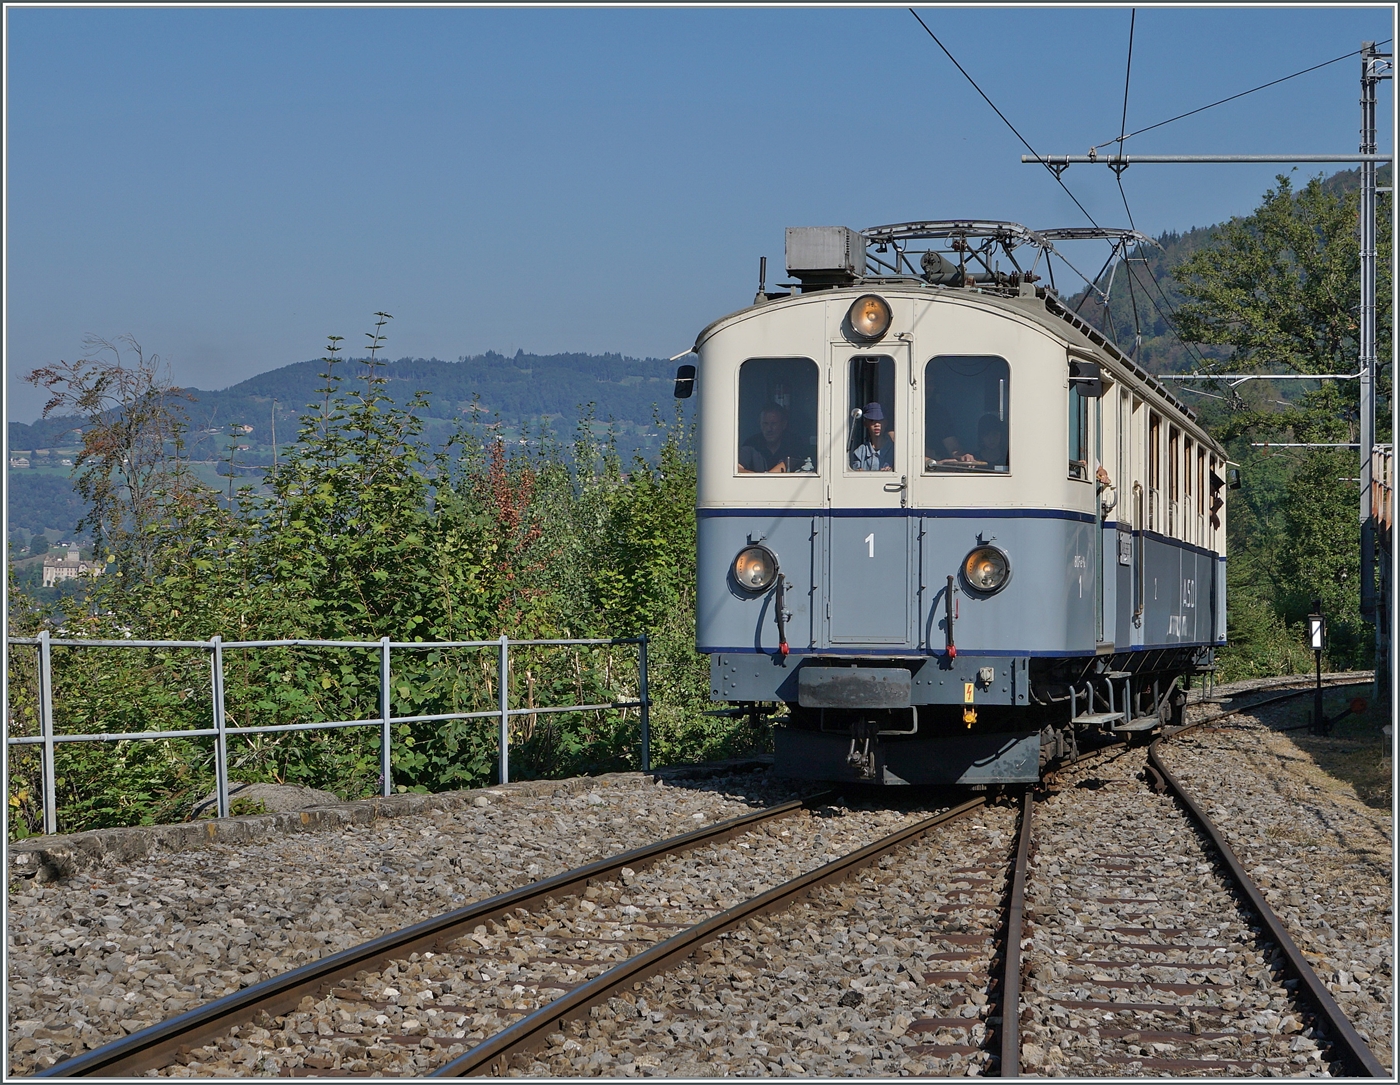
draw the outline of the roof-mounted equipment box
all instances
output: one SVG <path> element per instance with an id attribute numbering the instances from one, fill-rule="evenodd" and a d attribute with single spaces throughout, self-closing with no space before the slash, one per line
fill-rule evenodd
<path id="1" fill-rule="evenodd" d="M 804 290 L 850 285 L 866 273 L 866 239 L 861 233 L 846 227 L 789 227 L 786 231 L 786 263 L 788 274 L 800 280 Z"/>

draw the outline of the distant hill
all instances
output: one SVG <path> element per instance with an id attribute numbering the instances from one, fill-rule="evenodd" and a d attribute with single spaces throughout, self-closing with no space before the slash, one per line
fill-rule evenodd
<path id="1" fill-rule="evenodd" d="M 611 423 L 622 452 L 654 453 L 661 440 L 653 418 L 672 418 L 674 364 L 661 359 L 576 353 L 537 355 L 518 352 L 512 357 L 493 352 L 451 361 L 405 357 L 382 365 L 379 373 L 389 379 L 385 391 L 397 402 L 406 402 L 420 389 L 430 393 L 423 435 L 432 445 L 442 445 L 463 419 L 499 427 L 508 438 L 548 429 L 560 440 L 568 443 L 589 404 L 598 423 Z M 274 430 L 277 444 L 283 448 L 297 438 L 298 417 L 321 398 L 325 361 L 314 359 L 271 370 L 222 390 L 187 389 L 191 457 L 197 461 L 227 460 L 230 425 L 238 428 L 235 474 L 260 475 L 259 466 L 272 463 Z M 9 422 L 11 455 L 28 454 L 31 470 L 9 469 L 11 530 L 71 532 L 78 507 L 60 460 L 81 445 L 80 419 L 58 416 L 29 423 Z M 353 391 L 366 367 L 352 359 L 339 365 L 343 391 Z"/>
<path id="2" fill-rule="evenodd" d="M 480 421 L 500 424 L 509 435 L 547 425 L 561 438 L 570 439 L 582 411 L 591 403 L 597 420 L 614 422 L 625 449 L 634 445 L 645 451 L 655 445 L 654 411 L 671 416 L 673 365 L 663 360 L 584 354 L 533 355 L 519 352 L 511 358 L 494 352 L 456 360 L 405 358 L 385 363 L 379 372 L 389 380 L 385 390 L 397 402 L 406 402 L 420 389 L 430 393 L 424 436 L 437 445 L 450 435 L 458 419 L 471 416 L 474 400 Z M 248 464 L 272 462 L 274 402 L 278 443 L 284 445 L 295 439 L 299 415 L 319 399 L 325 363 L 318 359 L 293 364 L 257 375 L 223 390 L 187 389 L 193 459 L 224 459 L 229 426 L 250 427 L 238 440 L 249 447 L 238 458 Z M 28 424 L 10 422 L 10 448 L 24 450 L 78 444 L 73 418 L 51 418 Z M 352 390 L 365 367 L 353 360 L 341 363 L 342 389 Z"/>
<path id="3" fill-rule="evenodd" d="M 9 470 L 7 478 L 7 522 L 10 538 L 21 538 L 27 543 L 30 535 L 53 531 L 63 540 L 75 537 L 74 528 L 85 510 L 66 475 L 42 471 Z"/>

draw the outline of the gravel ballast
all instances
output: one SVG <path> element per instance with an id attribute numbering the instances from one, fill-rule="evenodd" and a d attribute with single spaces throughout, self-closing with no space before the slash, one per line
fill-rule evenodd
<path id="1" fill-rule="evenodd" d="M 985 1045 L 996 1025 L 993 963 L 1017 821 L 1016 808 L 996 805 L 939 826 L 844 881 L 820 888 L 806 901 L 756 919 L 709 942 L 696 956 L 591 1010 L 588 1020 L 571 1022 L 549 1037 L 547 1050 L 514 1059 L 511 1074 L 620 1077 L 775 1076 L 817 1077 L 926 1075 L 974 1076 L 994 1065 Z"/>
<path id="2" fill-rule="evenodd" d="M 1235 717 L 1182 735 L 1163 747 L 1163 760 L 1204 807 L 1329 990 L 1380 1061 L 1393 1067 L 1393 896 L 1391 863 L 1393 832 L 1388 815 L 1361 804 L 1346 786 L 1320 773 L 1287 737 L 1270 729 L 1267 708 L 1262 719 Z"/>
<path id="3" fill-rule="evenodd" d="M 11 878 L 7 929 L 8 1039 L 12 1073 L 31 1072 L 278 973 L 400 927 L 614 853 L 794 798 L 800 785 L 750 773 L 669 786 L 643 774 L 622 774 L 600 781 L 562 781 L 558 786 L 485 790 L 448 809 L 348 826 L 341 831 L 268 834 L 243 845 L 219 844 L 86 869 L 55 883 Z"/>
<path id="4" fill-rule="evenodd" d="M 92 839 L 38 841 L 9 874 L 7 957 L 10 1073 L 27 1074 L 213 999 L 394 929 L 601 858 L 818 790 L 759 770 L 683 780 L 633 774 L 390 800 L 382 817 L 361 803 Z M 512 1074 L 575 1076 L 974 1076 L 994 1073 L 999 997 L 991 981 L 1017 817 L 1012 805 L 995 805 L 944 826 L 807 900 L 714 939 L 698 956 L 593 1010 L 511 1065 Z M 1233 894 L 1213 851 L 1182 809 L 1142 780 L 1145 750 L 1117 747 L 1068 769 L 1038 806 L 1025 947 L 1022 1073 L 1049 1076 L 1316 1076 L 1336 1072 Z M 570 988 L 681 928 L 964 798 L 889 789 L 784 818 L 479 928 L 454 945 L 362 974 L 284 1016 L 260 1018 L 166 1068 L 171 1076 L 422 1074 Z M 1379 1059 L 1392 1067 L 1391 821 L 1386 811 L 1367 808 L 1270 723 L 1269 709 L 1183 734 L 1162 746 L 1163 759 L 1210 815 Z"/>
<path id="5" fill-rule="evenodd" d="M 173 1076 L 281 1073 L 284 1068 L 407 1076 L 424 1074 L 547 1002 L 679 930 L 924 817 L 926 812 L 826 807 L 769 820 L 739 838 L 675 855 L 641 871 L 623 870 L 619 880 L 597 881 L 582 894 L 533 911 L 520 909 L 500 923 L 487 922 L 438 953 L 417 954 L 382 969 L 357 975 L 324 999 L 305 998 L 298 1012 L 261 1020 L 223 1041 L 190 1051 L 166 1072 Z"/>
<path id="6" fill-rule="evenodd" d="M 1217 854 L 1174 798 L 1149 792 L 1142 779 L 1146 751 L 1135 748 L 1101 760 L 1088 776 L 1076 765 L 1036 810 L 1034 858 L 1027 879 L 1026 975 L 1022 1016 L 1022 1073 L 1055 1077 L 1191 1075 L 1258 1077 L 1326 1072 L 1320 1045 L 1256 931 L 1257 919 L 1241 905 Z"/>

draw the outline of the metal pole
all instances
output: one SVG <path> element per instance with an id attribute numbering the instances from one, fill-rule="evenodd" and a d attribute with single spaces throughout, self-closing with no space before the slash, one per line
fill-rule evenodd
<path id="1" fill-rule="evenodd" d="M 227 766 L 227 743 L 224 686 L 223 655 L 221 636 L 215 635 L 211 640 L 211 679 L 213 712 L 216 731 L 215 762 L 217 805 L 218 818 L 230 817 Z"/>
<path id="2" fill-rule="evenodd" d="M 499 783 L 504 784 L 509 783 L 509 750 L 508 637 L 503 633 L 500 638 L 499 659 L 499 708 L 500 712 L 499 733 Z"/>
<path id="3" fill-rule="evenodd" d="M 49 631 L 45 630 L 38 633 L 39 647 L 40 732 L 43 739 L 41 762 L 41 782 L 44 806 L 43 818 L 45 834 L 57 833 L 56 800 L 56 776 L 54 758 L 54 730 L 51 670 L 52 663 Z"/>
<path id="4" fill-rule="evenodd" d="M 1360 425 L 1359 517 L 1361 528 L 1360 575 L 1362 616 L 1375 620 L 1375 537 L 1371 506 L 1371 470 L 1372 448 L 1375 442 L 1375 305 L 1376 245 L 1375 206 L 1376 170 L 1374 162 L 1364 160 L 1360 166 L 1360 300 L 1359 323 Z M 1362 42 L 1360 150 L 1362 154 L 1375 154 L 1376 53 L 1375 42 Z"/>
<path id="5" fill-rule="evenodd" d="M 641 772 L 650 772 L 649 688 L 648 683 L 648 636 L 642 633 L 639 643 L 639 685 L 641 748 Z"/>
<path id="6" fill-rule="evenodd" d="M 381 638 L 380 657 L 380 691 L 381 737 L 380 765 L 381 771 L 381 794 L 387 798 L 392 792 L 391 769 L 391 657 L 390 638 L 386 636 Z"/>
<path id="7" fill-rule="evenodd" d="M 1390 163 L 1393 156 L 1372 153 L 1357 154 L 1297 154 L 1173 155 L 1106 155 L 1102 156 L 1074 155 L 1021 155 L 1021 162 L 1029 164 L 1039 164 L 1062 168 L 1072 164 L 1104 164 L 1114 168 L 1126 168 L 1133 163 L 1148 164 L 1273 163 L 1340 163 L 1373 162 Z"/>
<path id="8" fill-rule="evenodd" d="M 1323 708 L 1321 680 L 1321 667 L 1322 651 L 1318 649 L 1315 653 L 1315 685 L 1314 708 L 1312 733 L 1319 735 L 1325 734 L 1327 729 Z"/>

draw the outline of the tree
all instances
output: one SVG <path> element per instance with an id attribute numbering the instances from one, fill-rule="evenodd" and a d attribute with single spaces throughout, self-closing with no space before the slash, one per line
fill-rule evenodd
<path id="1" fill-rule="evenodd" d="M 1317 177 L 1295 194 L 1288 177 L 1281 174 L 1254 213 L 1214 228 L 1211 241 L 1180 264 L 1173 272 L 1189 302 L 1178 309 L 1176 322 L 1183 337 L 1198 343 L 1229 347 L 1229 370 L 1323 374 L 1355 374 L 1358 360 L 1359 256 L 1358 193 L 1332 191 Z M 1229 434 L 1297 429 L 1300 440 L 1320 441 L 1354 439 L 1359 384 L 1353 381 L 1330 381 L 1283 406 L 1271 401 L 1235 415 Z M 1388 360 L 1391 323 L 1389 214 L 1383 205 L 1378 212 L 1377 330 L 1380 343 L 1378 377 L 1378 419 L 1387 419 L 1392 377 Z"/>
<path id="2" fill-rule="evenodd" d="M 152 577 L 155 558 L 172 519 L 212 500 L 214 495 L 194 477 L 183 449 L 188 422 L 178 402 L 187 396 L 171 383 L 156 354 L 147 357 L 139 343 L 128 334 L 114 342 L 90 335 L 85 341 L 87 354 L 76 362 L 63 361 L 33 370 L 25 379 L 52 392 L 43 412 L 45 418 L 60 410 L 83 415 L 82 448 L 74 461 L 75 489 L 87 508 L 76 528 L 93 532 L 96 553 L 114 557 L 123 576 L 144 580 Z M 126 364 L 124 354 L 134 355 L 134 363 Z"/>
<path id="3" fill-rule="evenodd" d="M 1243 487 L 1232 504 L 1230 581 L 1233 651 L 1276 659 L 1290 655 L 1274 637 L 1281 623 L 1298 627 L 1314 599 L 1322 599 L 1331 619 L 1333 663 L 1364 664 L 1371 639 L 1359 612 L 1359 532 L 1355 483 L 1356 453 L 1322 449 L 1256 450 L 1250 441 L 1349 443 L 1359 439 L 1359 398 L 1356 380 L 1325 380 L 1303 392 L 1297 383 L 1260 380 L 1226 392 L 1229 407 L 1207 406 L 1203 412 L 1243 469 Z M 1230 351 L 1221 371 L 1351 375 L 1358 369 L 1359 291 L 1358 193 L 1314 179 L 1297 192 L 1282 174 L 1254 213 L 1214 228 L 1207 242 L 1173 270 L 1187 301 L 1177 312 L 1178 327 L 1186 339 Z M 1378 440 L 1388 440 L 1392 373 L 1388 363 L 1392 322 L 1389 214 L 1383 203 L 1378 215 Z"/>

